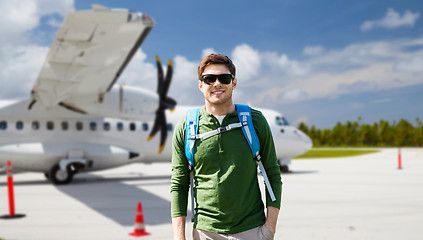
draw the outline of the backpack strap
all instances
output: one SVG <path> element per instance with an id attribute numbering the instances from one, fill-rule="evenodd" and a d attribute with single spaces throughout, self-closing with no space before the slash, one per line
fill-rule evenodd
<path id="1" fill-rule="evenodd" d="M 194 137 L 198 134 L 199 118 L 200 108 L 194 108 L 196 109 L 191 109 L 187 112 L 185 121 L 186 125 L 185 132 L 185 154 L 188 161 L 188 167 L 190 171 L 190 181 L 191 203 L 191 208 L 192 212 L 191 221 L 194 222 L 195 211 L 194 192 L 194 179 L 193 175 L 194 165 L 194 149 L 196 138 Z"/>
<path id="2" fill-rule="evenodd" d="M 254 159 L 259 160 L 261 159 L 259 152 L 260 152 L 260 143 L 254 128 L 253 125 L 250 107 L 248 105 L 236 104 L 235 105 L 238 113 L 238 117 L 240 121 L 243 125 L 242 130 L 244 134 L 252 152 L 253 156 Z"/>
<path id="3" fill-rule="evenodd" d="M 240 104 L 235 104 L 238 113 L 238 117 L 243 126 L 242 130 L 247 141 L 253 154 L 253 158 L 257 161 L 268 191 L 272 201 L 275 201 L 276 199 L 269 180 L 268 179 L 265 169 L 261 161 L 260 150 L 260 143 L 257 135 L 253 126 L 251 110 L 249 106 Z"/>
<path id="4" fill-rule="evenodd" d="M 196 109 L 191 109 L 187 112 L 185 121 L 186 125 L 185 134 L 185 154 L 187 158 L 189 165 L 189 169 L 192 170 L 194 166 L 194 162 L 193 157 L 194 153 L 193 152 L 195 144 L 195 142 L 197 138 L 191 136 L 196 136 L 198 132 L 199 116 L 200 108 L 194 108 Z"/>

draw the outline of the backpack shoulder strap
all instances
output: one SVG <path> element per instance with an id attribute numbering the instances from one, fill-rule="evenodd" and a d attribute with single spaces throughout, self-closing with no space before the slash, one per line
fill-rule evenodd
<path id="1" fill-rule="evenodd" d="M 192 170 L 194 165 L 193 155 L 193 151 L 195 143 L 195 135 L 198 133 L 199 117 L 200 108 L 194 108 L 196 109 L 191 109 L 187 111 L 185 122 L 186 126 L 185 131 L 185 154 L 187 158 L 189 165 L 189 169 Z"/>
<path id="2" fill-rule="evenodd" d="M 259 154 L 260 148 L 260 143 L 254 128 L 252 120 L 252 116 L 250 107 L 248 105 L 236 104 L 235 103 L 238 114 L 238 117 L 241 123 L 243 123 L 247 122 L 247 124 L 243 124 L 242 130 L 252 152 L 254 159 L 259 160 L 260 156 Z"/>
<path id="3" fill-rule="evenodd" d="M 253 154 L 253 158 L 257 161 L 268 191 L 272 201 L 276 201 L 276 198 L 272 189 L 270 182 L 268 178 L 264 167 L 261 161 L 260 150 L 260 143 L 257 135 L 254 128 L 252 120 L 251 108 L 247 105 L 236 104 L 236 107 L 238 114 L 239 119 L 243 124 L 242 130 L 247 141 Z M 247 124 L 243 123 L 247 122 Z"/>

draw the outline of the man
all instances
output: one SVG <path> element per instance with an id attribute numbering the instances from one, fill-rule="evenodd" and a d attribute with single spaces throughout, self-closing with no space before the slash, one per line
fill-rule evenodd
<path id="1" fill-rule="evenodd" d="M 273 239 L 276 229 L 276 224 L 281 202 L 282 184 L 271 131 L 265 117 L 258 111 L 251 108 L 253 124 L 260 142 L 260 155 L 271 185 L 277 200 L 272 202 L 266 190 L 266 200 L 267 214 L 265 214 L 257 177 L 257 164 L 253 157 L 247 141 L 246 141 L 241 128 L 215 135 L 202 141 L 197 141 L 194 148 L 194 191 L 196 210 L 193 228 L 193 239 Z M 228 57 L 220 54 L 210 54 L 202 60 L 198 68 L 198 86 L 205 98 L 205 105 L 200 109 L 199 126 L 199 133 L 204 133 L 230 124 L 239 122 L 236 107 L 232 100 L 232 94 L 237 85 L 236 72 L 235 66 Z M 187 210 L 190 174 L 184 148 L 185 140 L 185 118 L 176 125 L 173 140 L 172 163 L 171 205 L 172 219 L 175 239 L 185 239 L 185 226 Z"/>

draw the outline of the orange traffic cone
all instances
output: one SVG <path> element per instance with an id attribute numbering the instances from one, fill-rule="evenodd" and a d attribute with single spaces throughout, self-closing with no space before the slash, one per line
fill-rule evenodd
<path id="1" fill-rule="evenodd" d="M 137 212 L 136 214 L 134 232 L 130 233 L 129 234 L 129 235 L 138 237 L 139 236 L 146 236 L 151 234 L 145 231 L 143 214 L 142 211 L 142 207 L 141 202 L 138 203 Z"/>

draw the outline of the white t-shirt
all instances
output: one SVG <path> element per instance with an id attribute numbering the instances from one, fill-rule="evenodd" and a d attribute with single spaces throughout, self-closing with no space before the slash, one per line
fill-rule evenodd
<path id="1" fill-rule="evenodd" d="M 226 115 L 222 115 L 224 116 L 215 116 L 219 122 L 220 124 L 221 125 L 222 125 L 223 119 L 224 119 Z"/>

